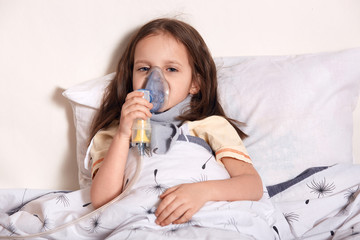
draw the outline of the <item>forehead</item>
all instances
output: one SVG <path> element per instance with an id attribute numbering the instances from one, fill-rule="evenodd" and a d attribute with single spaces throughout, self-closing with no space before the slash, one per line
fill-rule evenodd
<path id="1" fill-rule="evenodd" d="M 134 59 L 144 58 L 144 60 L 149 60 L 157 58 L 157 59 L 168 60 L 175 59 L 183 61 L 189 62 L 188 56 L 188 52 L 185 46 L 179 41 L 175 37 L 168 33 L 160 33 L 156 34 L 152 34 L 140 40 L 137 44 L 135 48 Z"/>

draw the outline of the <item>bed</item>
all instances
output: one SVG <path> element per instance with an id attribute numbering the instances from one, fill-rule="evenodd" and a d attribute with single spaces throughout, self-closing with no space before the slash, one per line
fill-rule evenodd
<path id="1" fill-rule="evenodd" d="M 2 5 L 0 16 L 10 19 L 25 32 L 29 31 L 38 32 L 39 38 L 52 40 L 37 43 L 33 35 L 26 35 L 29 41 L 16 44 L 25 36 L 16 34 L 4 23 L 12 21 L 0 21 L 0 25 L 12 38 L 0 46 L 3 56 L 22 56 L 29 68 L 23 67 L 23 71 L 13 71 L 15 64 L 7 65 L 12 58 L 0 59 L 3 67 L 0 72 L 2 79 L 22 73 L 24 89 L 11 88 L 11 83 L 2 84 L 1 101 L 15 104 L 11 96 L 38 96 L 25 103 L 1 109 L 8 118 L 1 118 L 1 138 L 0 199 L 0 239 L 282 239 L 360 239 L 360 57 L 358 13 L 350 10 L 360 5 L 354 1 L 326 1 L 327 11 L 323 5 L 325 1 L 281 1 L 277 4 L 263 1 L 264 9 L 257 6 L 260 2 L 229 1 L 225 9 L 223 1 L 207 2 L 209 11 L 202 11 L 203 1 L 195 1 L 190 5 L 178 2 L 172 7 L 163 5 L 160 0 L 137 2 L 125 9 L 120 1 L 78 1 L 71 6 L 79 11 L 69 11 L 69 2 L 40 1 L 16 1 Z M 200 181 L 226 177 L 226 173 L 219 171 L 215 161 L 209 161 L 209 153 L 204 151 L 198 167 L 191 171 L 161 163 L 149 166 L 146 162 L 142 164 L 139 178 L 134 178 L 138 163 L 127 165 L 128 191 L 102 208 L 95 210 L 90 202 L 89 189 L 91 184 L 87 141 L 89 125 L 99 106 L 104 89 L 114 76 L 115 56 L 123 48 L 117 42 L 145 21 L 160 16 L 178 16 L 179 11 L 183 13 L 182 18 L 198 27 L 212 50 L 218 71 L 220 101 L 227 115 L 246 124 L 243 129 L 249 136 L 244 143 L 263 182 L 264 192 L 261 201 L 209 202 L 186 224 L 159 227 L 154 224 L 154 214 L 158 193 L 176 183 Z M 49 107 L 41 97 L 45 90 L 53 91 L 54 86 L 33 88 L 29 93 L 28 76 L 38 85 L 47 85 L 51 75 L 54 82 L 62 82 L 66 89 L 57 89 L 51 98 L 55 103 Z M 19 161 L 6 161 L 18 150 L 9 144 L 15 138 L 27 139 L 22 131 L 28 133 L 39 132 L 39 126 L 51 130 L 25 141 L 19 155 Z M 44 139 L 44 156 L 37 156 L 37 146 L 40 137 Z M 40 175 L 45 172 L 51 173 L 60 168 L 61 177 Z M 53 159 L 51 167 L 38 169 L 49 157 Z M 238 27 L 242 31 L 230 33 L 224 26 Z M 71 38 L 62 37 L 60 42 L 57 31 L 70 34 Z M 36 114 L 32 114 L 38 107 L 49 110 Z M 66 74 L 59 71 L 55 74 L 47 69 L 63 69 Z M 67 112 L 59 111 L 59 106 L 68 106 Z M 282 16 L 293 20 L 284 25 Z M 25 113 L 27 118 L 25 123 L 18 121 Z M 313 33 L 315 38 L 305 37 L 303 33 Z M 67 132 L 69 136 L 60 137 L 60 132 Z M 20 111 L 8 109 L 23 109 L 25 105 L 29 110 Z M 33 46 L 38 46 L 36 54 L 32 53 Z M 93 48 L 96 56 L 87 53 Z M 66 158 L 71 164 L 60 163 Z M 114 25 L 120 27 L 119 32 L 114 30 Z M 23 167 L 14 169 L 11 164 Z M 325 20 L 318 19 L 319 12 Z M 281 35 L 285 30 L 291 35 Z M 38 68 L 38 61 L 45 66 Z M 60 17 L 66 14 L 68 20 Z M 1 74 L 7 68 L 8 74 Z M 36 161 L 42 157 L 44 162 Z M 308 31 L 301 29 L 305 25 Z"/>
<path id="2" fill-rule="evenodd" d="M 206 161 L 207 166 L 181 172 L 181 166 L 175 167 L 171 164 L 142 164 L 140 176 L 124 196 L 95 211 L 88 196 L 91 183 L 87 149 L 88 128 L 93 115 L 97 111 L 104 89 L 113 78 L 114 73 L 78 84 L 66 90 L 63 94 L 72 104 L 76 128 L 80 190 L 73 191 L 22 189 L 5 189 L 0 191 L 0 238 L 24 239 L 26 235 L 36 239 L 225 239 L 357 239 L 360 235 L 360 165 L 355 164 L 352 145 L 353 137 L 353 114 L 359 101 L 360 81 L 360 48 L 354 48 L 333 52 L 287 56 L 225 57 L 214 58 L 218 69 L 219 89 L 222 104 L 229 117 L 248 123 L 244 129 L 249 136 L 244 142 L 264 183 L 264 195 L 260 201 L 212 202 L 207 204 L 186 224 L 159 227 L 154 224 L 154 212 L 158 194 L 168 187 L 180 183 L 223 177 L 215 166 L 216 161 Z M 138 162 L 127 165 L 126 176 L 132 182 Z M 204 150 L 202 159 L 209 159 L 208 152 Z M 180 182 L 171 182 L 175 177 Z"/>

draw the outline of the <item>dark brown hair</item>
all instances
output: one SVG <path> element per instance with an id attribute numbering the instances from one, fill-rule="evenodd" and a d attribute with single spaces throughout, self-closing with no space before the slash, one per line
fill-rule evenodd
<path id="1" fill-rule="evenodd" d="M 110 125 L 112 121 L 120 118 L 121 108 L 128 93 L 133 91 L 132 79 L 134 62 L 134 55 L 135 49 L 139 41 L 150 35 L 154 35 L 162 33 L 169 34 L 186 47 L 188 54 L 190 64 L 192 68 L 192 75 L 193 81 L 196 81 L 200 88 L 199 92 L 192 97 L 189 110 L 178 118 L 183 121 L 189 120 L 190 121 L 200 120 L 213 115 L 217 115 L 225 117 L 234 127 L 241 138 L 247 137 L 236 125 L 243 123 L 227 118 L 218 100 L 216 67 L 208 48 L 202 37 L 193 27 L 186 23 L 175 19 L 161 18 L 152 21 L 146 24 L 138 30 L 136 34 L 132 37 L 119 61 L 116 75 L 107 88 L 104 94 L 103 101 L 99 110 L 93 121 L 90 131 L 90 139 L 101 129 Z"/>

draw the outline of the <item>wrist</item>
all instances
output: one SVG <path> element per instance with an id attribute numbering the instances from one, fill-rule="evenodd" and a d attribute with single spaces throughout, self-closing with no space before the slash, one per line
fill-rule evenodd
<path id="1" fill-rule="evenodd" d="M 119 131 L 118 131 L 114 137 L 114 140 L 127 143 L 128 145 L 130 142 L 131 135 L 129 134 L 125 134 Z"/>
<path id="2" fill-rule="evenodd" d="M 216 193 L 215 195 L 214 189 L 212 185 L 212 181 L 202 181 L 197 183 L 199 186 L 199 190 L 203 191 L 202 192 L 202 195 L 205 202 L 210 201 L 214 201 L 215 197 Z"/>
<path id="3" fill-rule="evenodd" d="M 206 189 L 204 192 L 204 197 L 205 197 L 207 201 L 216 201 L 227 200 L 226 193 L 226 185 L 224 185 L 224 184 L 226 180 L 207 180 L 209 181 L 200 182 L 204 185 L 200 186 L 204 189 Z"/>

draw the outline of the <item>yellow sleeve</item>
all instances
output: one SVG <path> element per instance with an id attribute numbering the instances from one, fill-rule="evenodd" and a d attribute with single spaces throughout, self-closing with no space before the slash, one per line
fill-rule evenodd
<path id="1" fill-rule="evenodd" d="M 252 163 L 252 162 L 242 141 L 235 129 L 224 117 L 218 116 L 212 116 L 202 120 L 190 122 L 188 122 L 188 126 L 190 134 L 194 136 L 199 137 L 205 140 L 210 146 L 215 153 L 216 160 L 220 162 L 223 157 L 229 157 L 237 159 L 248 163 Z"/>
<path id="2" fill-rule="evenodd" d="M 91 174 L 92 178 L 93 178 L 100 167 L 110 146 L 112 142 L 113 138 L 117 131 L 119 122 L 118 121 L 114 121 L 108 128 L 100 130 L 101 131 L 97 132 L 93 139 L 93 144 L 90 150 L 91 164 L 92 168 L 91 169 Z"/>

